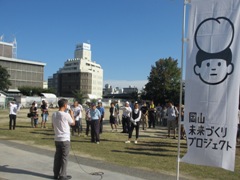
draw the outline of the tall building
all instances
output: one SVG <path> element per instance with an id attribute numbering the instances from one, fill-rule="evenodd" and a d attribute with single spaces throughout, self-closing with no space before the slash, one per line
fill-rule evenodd
<path id="1" fill-rule="evenodd" d="M 75 50 L 73 59 L 69 59 L 65 62 L 63 67 L 48 80 L 50 83 L 48 84 L 57 91 L 58 96 L 71 97 L 73 96 L 73 91 L 80 90 L 83 94 L 87 95 L 93 95 L 97 98 L 102 97 L 103 81 L 103 70 L 100 65 L 95 62 L 91 60 L 91 45 L 87 43 L 83 43 L 81 44 L 77 44 Z"/>
<path id="2" fill-rule="evenodd" d="M 16 54 L 16 40 L 13 41 L 15 42 L 10 43 L 4 42 L 3 43 L 2 38 L 0 38 L 0 66 L 5 67 L 10 75 L 10 79 L 11 83 L 10 89 L 17 89 L 22 86 L 26 86 L 37 87 L 43 88 L 44 69 L 45 63 L 21 59 L 17 59 Z"/>

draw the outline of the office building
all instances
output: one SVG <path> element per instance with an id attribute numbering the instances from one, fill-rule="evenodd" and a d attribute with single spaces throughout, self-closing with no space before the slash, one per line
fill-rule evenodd
<path id="1" fill-rule="evenodd" d="M 69 59 L 65 62 L 63 67 L 59 69 L 59 71 L 49 78 L 48 82 L 50 82 L 48 87 L 52 86 L 57 92 L 58 96 L 69 97 L 73 97 L 73 92 L 79 90 L 85 95 L 91 95 L 91 97 L 95 96 L 97 98 L 102 98 L 103 80 L 103 70 L 100 65 L 95 62 L 91 60 L 91 45 L 87 43 L 83 43 L 78 45 L 77 43 L 73 59 Z"/>
<path id="2" fill-rule="evenodd" d="M 16 40 L 12 43 L 3 42 L 1 38 L 0 41 L 0 66 L 5 67 L 10 75 L 10 80 L 12 85 L 10 87 L 9 91 L 12 90 L 17 90 L 19 87 L 26 86 L 36 87 L 43 88 L 44 69 L 45 63 L 20 59 L 16 58 L 17 53 L 16 48 Z"/>

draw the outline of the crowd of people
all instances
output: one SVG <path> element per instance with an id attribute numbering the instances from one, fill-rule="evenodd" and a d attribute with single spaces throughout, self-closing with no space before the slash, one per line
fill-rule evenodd
<path id="1" fill-rule="evenodd" d="M 91 131 L 91 142 L 98 144 L 100 143 L 100 134 L 104 132 L 103 125 L 105 114 L 105 108 L 100 100 L 96 103 L 87 101 L 85 110 L 77 100 L 71 105 L 68 104 L 68 100 L 64 99 L 60 99 L 58 102 L 59 110 L 52 114 L 52 126 L 54 130 L 56 151 L 54 158 L 54 178 L 62 180 L 69 179 L 66 172 L 68 157 L 70 149 L 70 137 L 75 135 L 76 132 L 79 137 L 83 130 L 83 122 L 82 122 L 84 111 L 85 111 L 86 129 L 85 136 L 88 136 Z M 119 124 L 122 126 L 122 133 L 127 133 L 128 137 L 125 143 L 131 143 L 134 130 L 136 131 L 134 143 L 138 143 L 140 127 L 144 130 L 148 128 L 154 128 L 158 125 L 163 126 L 167 126 L 167 137 L 171 137 L 171 129 L 172 131 L 172 137 L 176 140 L 176 130 L 179 117 L 182 122 L 184 121 L 184 106 L 174 106 L 173 102 L 169 102 L 162 107 L 159 103 L 156 107 L 153 101 L 140 103 L 138 102 L 131 102 L 126 101 L 122 107 L 119 107 L 118 102 L 111 102 L 109 110 L 109 122 L 111 126 L 112 132 L 117 132 Z M 48 106 L 47 102 L 43 100 L 39 109 L 37 103 L 33 102 L 29 110 L 28 116 L 31 120 L 31 127 L 36 128 L 38 127 L 38 119 L 41 114 L 41 128 L 46 128 L 46 124 L 49 116 Z M 15 129 L 17 112 L 20 109 L 18 104 L 13 101 L 9 103 L 10 110 L 9 119 L 10 117 L 9 126 L 10 131 Z M 181 139 L 184 139 L 184 129 L 181 123 L 180 129 Z M 240 110 L 239 112 L 239 120 L 240 118 Z"/>

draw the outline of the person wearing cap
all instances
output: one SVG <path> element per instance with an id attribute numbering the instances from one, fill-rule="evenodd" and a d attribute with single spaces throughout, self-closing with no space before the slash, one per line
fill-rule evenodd
<path id="1" fill-rule="evenodd" d="M 98 145 L 100 141 L 99 131 L 100 129 L 99 127 L 101 118 L 101 114 L 99 110 L 96 108 L 96 104 L 94 102 L 93 104 L 92 102 L 90 111 L 91 121 L 91 142 L 94 142 L 92 143 L 96 142 Z"/>
<path id="2" fill-rule="evenodd" d="M 142 111 L 141 113 L 141 110 L 139 108 L 138 102 L 135 102 L 134 104 L 134 108 L 132 112 L 131 118 L 130 122 L 131 120 L 131 127 L 129 133 L 128 140 L 124 143 L 128 143 L 132 142 L 130 141 L 132 137 L 133 130 L 136 129 L 136 139 L 134 143 L 137 144 L 137 142 L 139 135 L 139 128 L 141 116 Z"/>
<path id="3" fill-rule="evenodd" d="M 123 110 L 122 121 L 122 126 L 123 130 L 122 133 L 128 133 L 130 130 L 130 119 L 132 110 L 130 106 L 129 107 L 129 103 L 128 100 L 125 104 L 125 107 L 119 109 Z"/>
<path id="4" fill-rule="evenodd" d="M 102 107 L 102 102 L 100 101 L 98 101 L 98 105 L 97 108 L 100 112 L 101 113 L 100 126 L 99 124 L 100 128 L 100 135 L 102 133 L 103 129 L 103 123 L 105 111 L 103 105 Z"/>

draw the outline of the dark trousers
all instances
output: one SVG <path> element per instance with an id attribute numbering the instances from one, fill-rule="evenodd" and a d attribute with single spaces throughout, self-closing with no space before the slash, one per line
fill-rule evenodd
<path id="1" fill-rule="evenodd" d="M 103 131 L 103 116 L 101 116 L 100 123 L 100 133 L 104 132 Z"/>
<path id="2" fill-rule="evenodd" d="M 149 127 L 150 129 L 152 125 L 154 129 L 155 127 L 155 113 L 153 112 L 149 112 Z"/>
<path id="3" fill-rule="evenodd" d="M 135 127 L 136 131 L 136 139 L 138 139 L 139 135 L 139 126 L 140 126 L 139 122 L 135 123 L 138 125 L 134 125 L 132 122 L 131 125 L 129 133 L 129 140 L 132 136 L 132 134 Z"/>
<path id="4" fill-rule="evenodd" d="M 16 115 L 10 114 L 9 117 L 9 130 L 11 130 L 13 128 L 14 131 L 16 124 Z"/>
<path id="5" fill-rule="evenodd" d="M 70 142 L 68 141 L 59 142 L 55 141 L 55 145 L 56 149 L 54 160 L 54 165 L 53 170 L 55 178 L 56 177 L 67 177 L 67 170 L 68 158 L 70 147 Z"/>
<path id="6" fill-rule="evenodd" d="M 86 120 L 86 135 L 88 136 L 91 123 L 91 121 Z"/>
<path id="7" fill-rule="evenodd" d="M 99 120 L 91 120 L 91 142 L 99 142 L 100 141 L 99 134 L 99 129 L 100 131 L 99 125 L 99 123 L 100 125 Z"/>
<path id="8" fill-rule="evenodd" d="M 128 133 L 130 130 L 130 117 L 124 117 L 123 115 L 122 119 L 122 123 L 123 131 L 124 133 Z"/>

